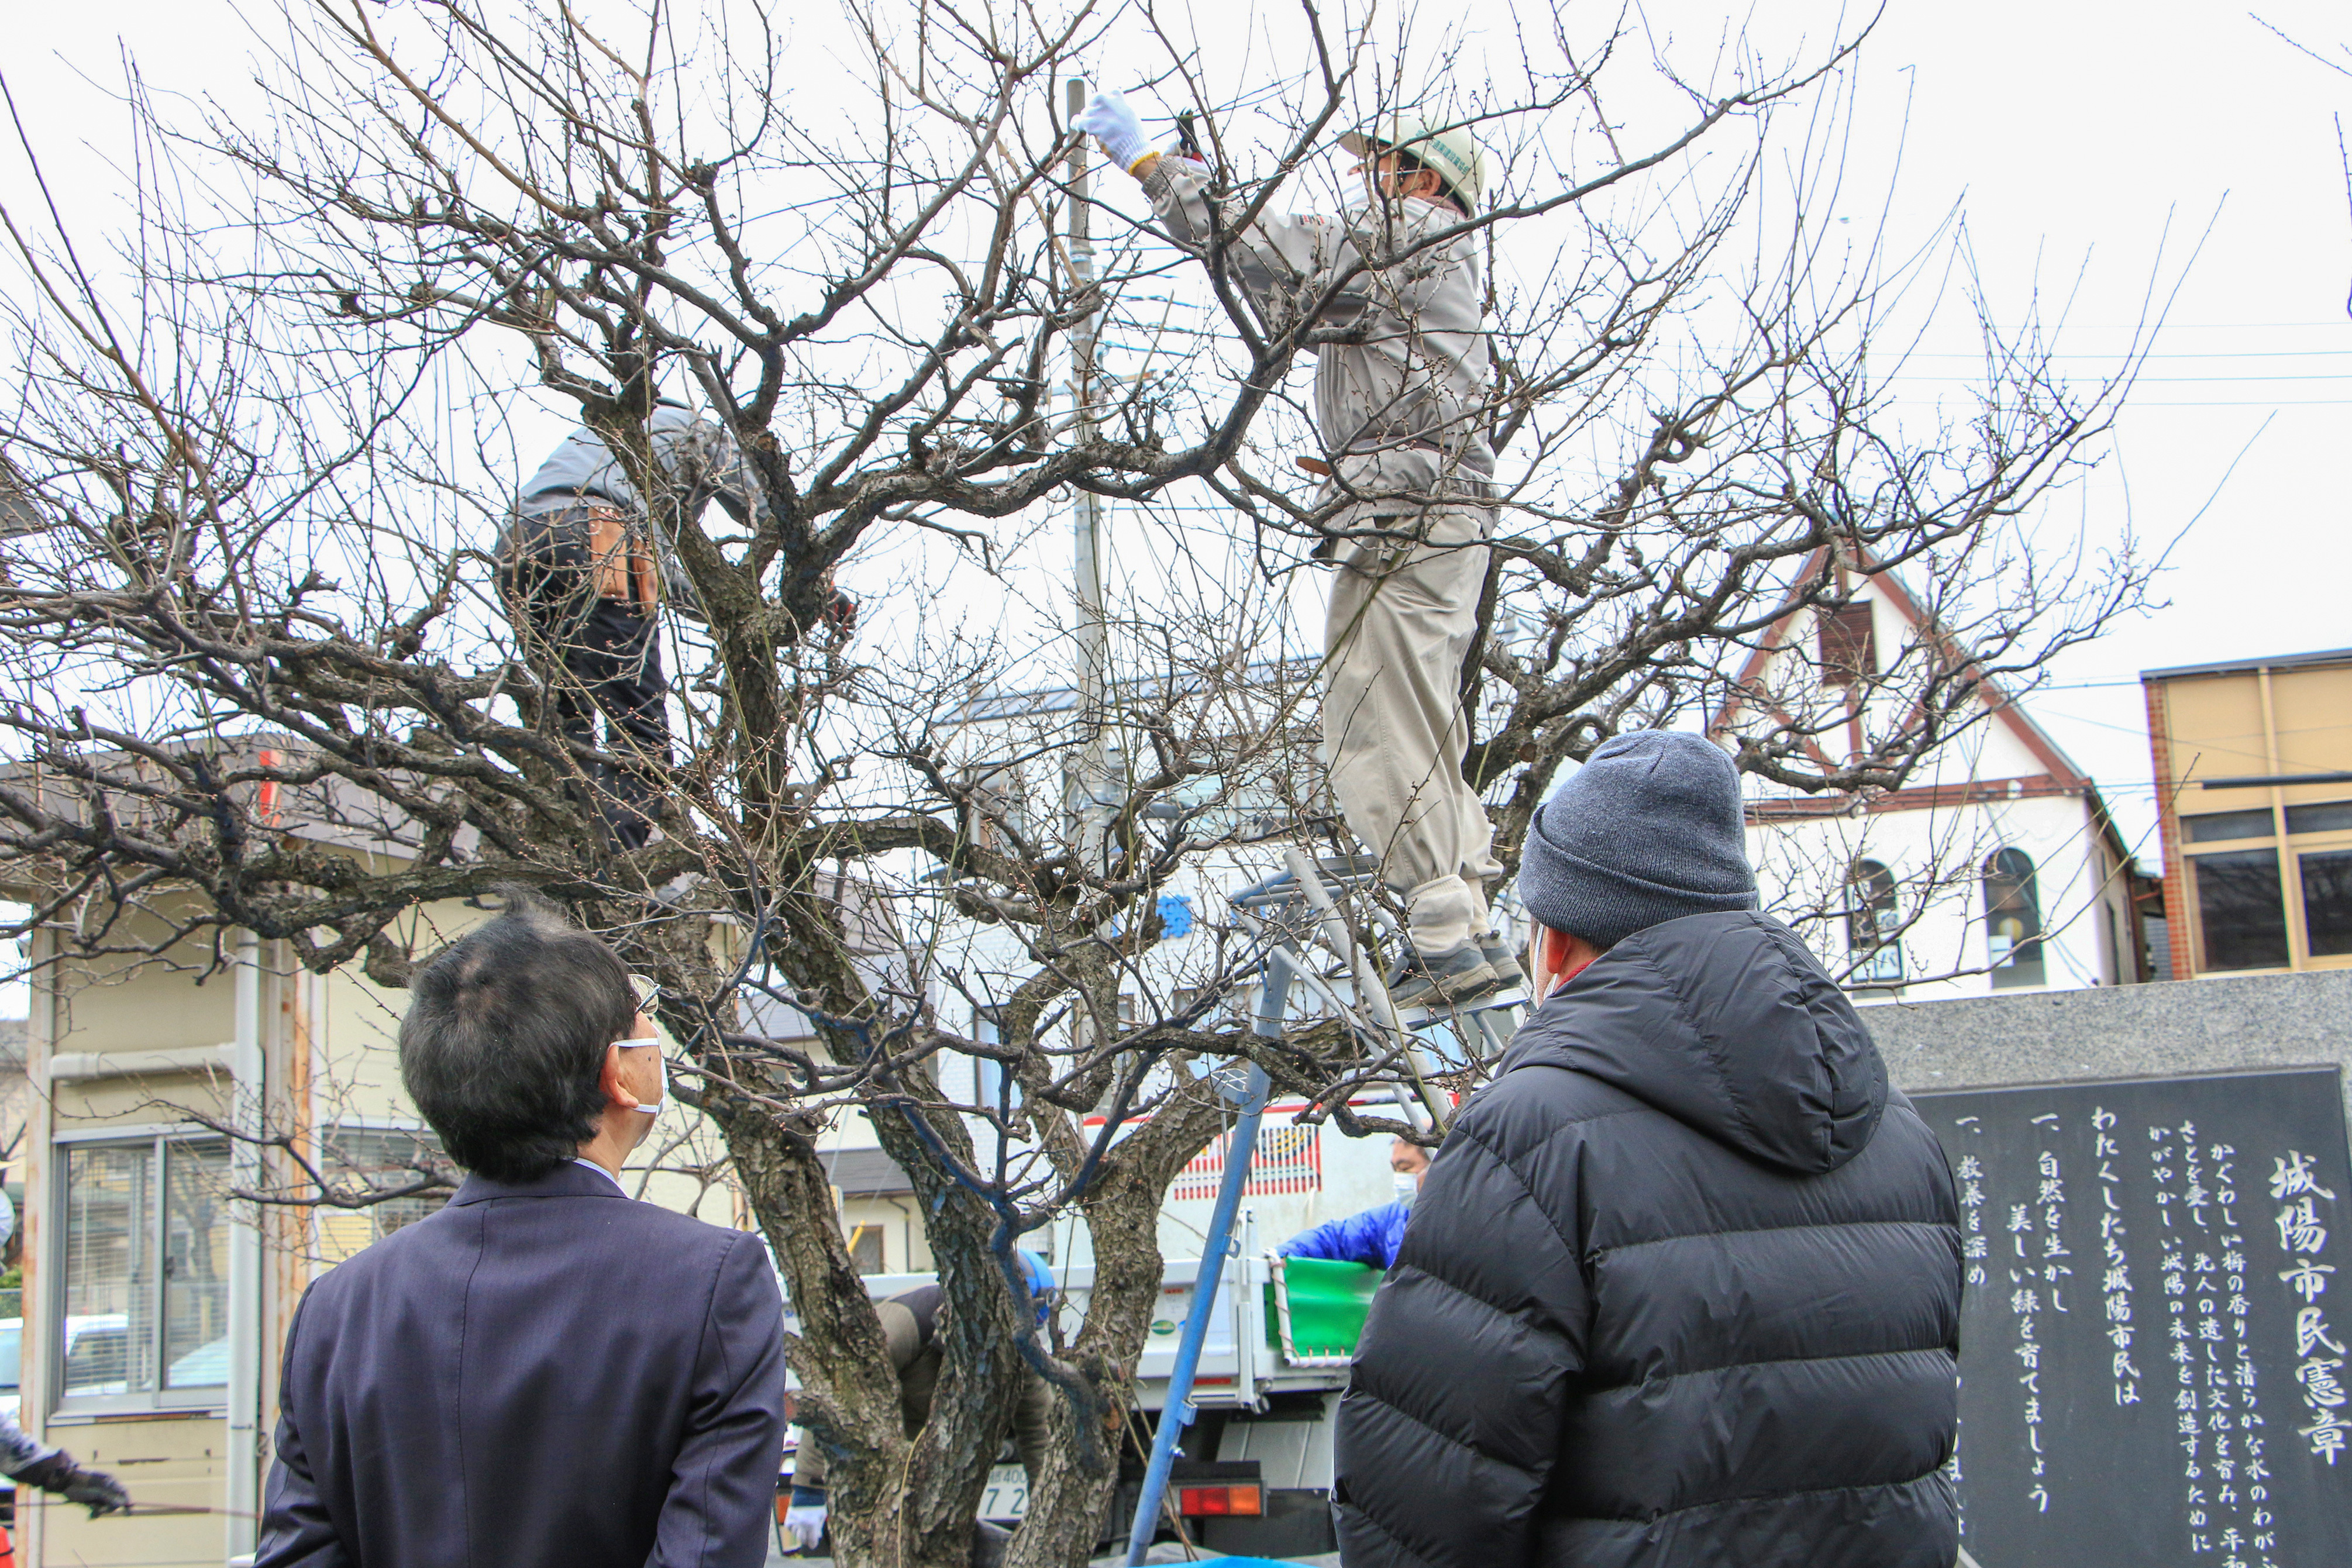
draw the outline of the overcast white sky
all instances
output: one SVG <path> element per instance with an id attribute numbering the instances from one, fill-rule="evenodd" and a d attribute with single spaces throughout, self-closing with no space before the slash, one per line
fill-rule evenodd
<path id="1" fill-rule="evenodd" d="M 1872 156 L 1904 148 L 1891 219 L 1895 234 L 1924 235 L 1957 202 L 1994 307 L 2065 318 L 2062 361 L 2086 377 L 2111 371 L 2147 312 L 2146 291 L 2201 243 L 2103 472 L 2039 523 L 2052 537 L 2136 535 L 2146 548 L 2172 544 L 2162 611 L 2118 627 L 2071 657 L 2032 712 L 2101 782 L 2135 841 L 2153 819 L 2138 672 L 2145 668 L 2352 644 L 2352 541 L 2341 457 L 2352 413 L 2352 224 L 2334 115 L 2352 111 L 2352 77 L 2304 56 L 2245 12 L 2169 0 L 2127 7 L 2029 0 L 1892 0 L 1864 55 L 1859 144 Z M 110 0 L 104 5 L 13 6 L 5 73 L 18 108 L 81 226 L 121 225 L 125 214 L 105 161 L 122 147 L 123 113 L 109 94 L 127 49 L 153 85 L 236 98 L 251 37 L 224 0 Z M 2315 0 L 2262 5 L 2261 17 L 2352 72 L 2352 15 Z M 1835 33 L 1842 8 L 1791 0 L 1748 24 L 1782 43 Z M 1700 3 L 1656 5 L 1648 27 L 1703 46 L 1744 14 Z M 1975 339 L 1958 315 L 1914 373 L 1966 375 Z M 0 157 L 0 198 L 21 212 L 29 193 L 14 148 Z M 1855 186 L 1856 223 L 1874 222 L 1883 187 Z M 1234 6 L 1201 5 L 1204 35 Z"/>

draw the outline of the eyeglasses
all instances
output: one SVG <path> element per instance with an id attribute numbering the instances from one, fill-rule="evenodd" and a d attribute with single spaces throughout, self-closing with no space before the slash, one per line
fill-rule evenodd
<path id="1" fill-rule="evenodd" d="M 625 977 L 635 997 L 637 1014 L 650 1016 L 659 995 L 659 986 L 650 977 L 632 973 Z M 657 1047 L 661 1042 L 657 1035 L 619 1040 L 612 1043 L 617 1047 Z"/>

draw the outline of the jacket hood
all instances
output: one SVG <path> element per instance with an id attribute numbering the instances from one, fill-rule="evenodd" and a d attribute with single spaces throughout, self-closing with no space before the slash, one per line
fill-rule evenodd
<path id="1" fill-rule="evenodd" d="M 1502 1072 L 1532 1064 L 1563 1067 L 1606 1082 L 1744 1155 L 1791 1172 L 1814 1176 L 1836 1169 L 1863 1151 L 1877 1128 L 1888 1095 L 1885 1063 L 1856 1011 L 1803 945 L 1780 923 L 1753 911 L 1695 915 L 1653 925 L 1622 940 L 1542 1004 L 1505 1054 Z"/>

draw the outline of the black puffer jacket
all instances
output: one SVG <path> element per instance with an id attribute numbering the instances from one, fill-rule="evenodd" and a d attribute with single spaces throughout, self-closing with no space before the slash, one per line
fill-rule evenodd
<path id="1" fill-rule="evenodd" d="M 1376 1297 L 1338 1424 L 1339 1523 L 1348 1568 L 1425 1564 L 1437 1568 L 1950 1568 L 1958 1545 L 1955 1492 L 1942 1469 L 1956 1440 L 1959 1239 L 1953 1187 L 1936 1138 L 1897 1092 L 1858 1016 L 1795 936 L 1769 916 L 1739 912 L 1675 919 L 1628 937 L 1544 1003 L 1512 1044 L 1498 1079 L 1470 1102 L 1424 1182 L 1397 1260 Z"/>

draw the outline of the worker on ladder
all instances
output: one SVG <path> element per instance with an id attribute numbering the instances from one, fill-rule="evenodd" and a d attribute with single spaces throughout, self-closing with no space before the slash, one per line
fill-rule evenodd
<path id="1" fill-rule="evenodd" d="M 1074 122 L 1142 183 L 1160 221 L 1180 245 L 1223 258 L 1276 333 L 1297 328 L 1300 310 L 1314 310 L 1316 329 L 1347 328 L 1344 337 L 1307 344 L 1318 358 L 1315 410 L 1323 451 L 1299 464 L 1326 480 L 1318 499 L 1328 533 L 1316 554 L 1339 567 L 1328 614 L 1322 727 L 1332 789 L 1350 829 L 1381 861 L 1383 877 L 1407 904 L 1409 946 L 1388 986 L 1400 1010 L 1465 1001 L 1522 979 L 1516 960 L 1494 928 L 1484 883 L 1501 875 L 1485 809 L 1461 770 L 1470 727 L 1461 702 L 1461 675 L 1488 565 L 1495 517 L 1494 455 L 1484 431 L 1491 379 L 1482 270 L 1471 218 L 1482 195 L 1484 157 L 1462 126 L 1406 112 L 1341 138 L 1367 182 L 1367 200 L 1337 216 L 1263 213 L 1242 226 L 1243 203 L 1213 213 L 1207 165 L 1188 155 L 1160 156 L 1119 94 L 1097 92 Z"/>
<path id="2" fill-rule="evenodd" d="M 656 632 L 657 612 L 665 601 L 698 621 L 693 586 L 632 479 L 628 466 L 596 431 L 583 423 L 571 431 L 523 486 L 499 540 L 500 593 L 526 659 L 545 683 L 543 725 L 580 752 L 598 750 L 597 719 L 604 720 L 603 751 L 614 759 L 587 768 L 584 794 L 604 826 L 607 850 L 635 851 L 651 840 L 671 758 L 665 676 Z M 765 512 L 755 476 L 725 424 L 661 398 L 645 423 L 645 469 L 670 489 L 680 524 L 692 524 L 712 499 L 737 521 L 747 522 Z M 837 638 L 854 629 L 856 606 L 835 588 L 824 612 L 824 624 Z"/>

